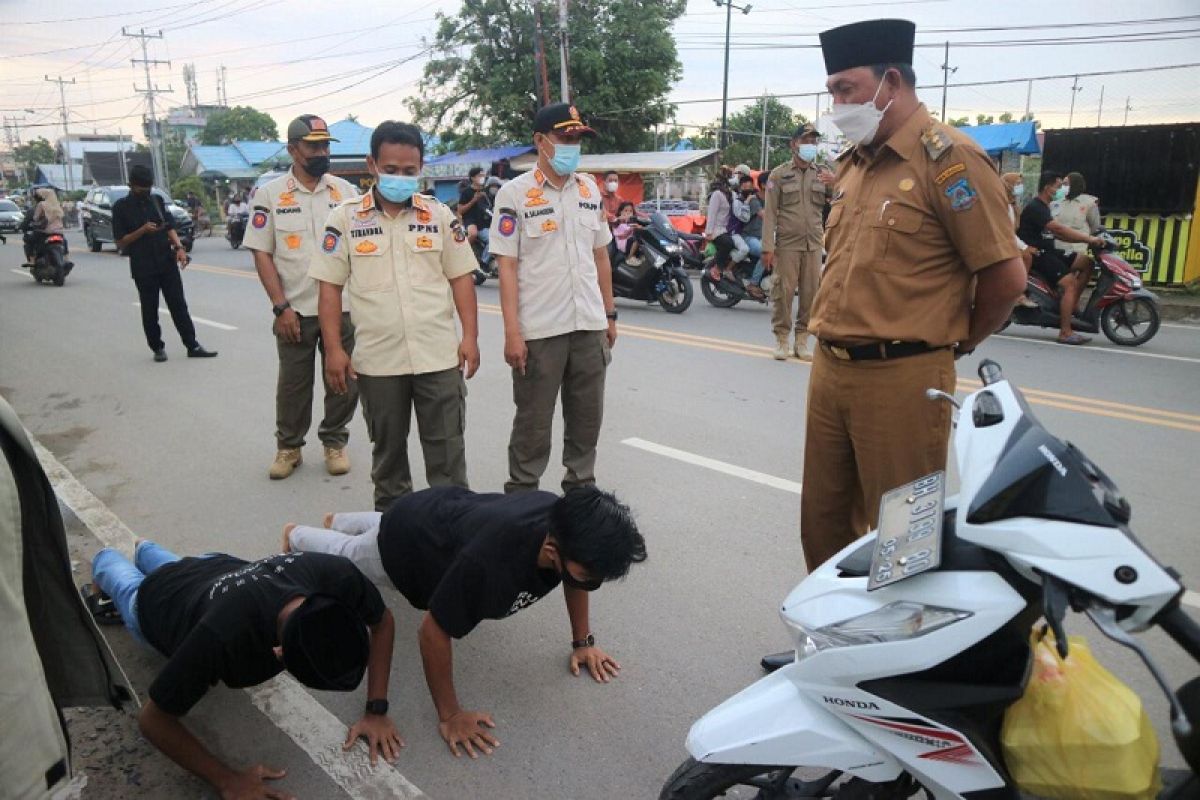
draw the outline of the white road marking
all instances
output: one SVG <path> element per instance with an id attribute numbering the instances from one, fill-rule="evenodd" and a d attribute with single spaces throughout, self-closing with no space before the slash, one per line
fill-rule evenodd
<path id="1" fill-rule="evenodd" d="M 1200 594 L 1194 591 L 1189 590 L 1184 593 L 1181 602 L 1185 605 L 1200 609 Z"/>
<path id="2" fill-rule="evenodd" d="M 341 751 L 347 729 L 343 723 L 285 672 L 266 683 L 246 690 L 254 705 L 277 727 L 288 736 L 336 783 L 354 800 L 371 800 L 375 798 L 428 799 L 426 795 L 384 760 L 375 768 L 371 767 L 365 744 L 358 743 L 348 752 Z M 26 432 L 57 496 L 91 532 L 103 544 L 132 556 L 135 537 L 128 527 L 88 489 L 31 434 Z"/>
<path id="3" fill-rule="evenodd" d="M 999 334 L 993 334 L 992 338 L 1002 339 L 1025 343 L 1029 343 L 1075 349 L 1089 353 L 1101 353 L 1154 358 L 1200 364 L 1200 358 L 1189 357 L 1143 352 L 1127 348 L 1118 349 L 1101 346 L 1097 347 L 1064 345 L 1056 341 Z"/>
<path id="4" fill-rule="evenodd" d="M 1194 332 L 1200 332 L 1200 325 L 1194 324 L 1172 323 L 1161 323 L 1161 327 L 1184 330 L 1188 330 Z"/>
<path id="5" fill-rule="evenodd" d="M 193 322 L 198 324 L 207 325 L 221 330 L 230 331 L 235 331 L 239 329 L 235 326 L 226 324 L 191 315 Z M 169 316 L 170 312 L 167 308 L 159 307 L 159 315 Z M 140 308 L 140 303 L 134 302 L 132 305 Z"/>
<path id="6" fill-rule="evenodd" d="M 799 495 L 801 491 L 801 483 L 774 476 L 685 451 L 634 437 L 623 440 L 623 444 L 683 462 L 754 482 Z"/>
<path id="7" fill-rule="evenodd" d="M 19 269 L 10 269 L 10 272 L 22 276 L 29 276 L 30 272 L 27 270 Z"/>

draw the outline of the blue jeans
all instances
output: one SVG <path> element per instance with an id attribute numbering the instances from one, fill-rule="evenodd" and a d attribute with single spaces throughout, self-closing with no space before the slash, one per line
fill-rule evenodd
<path id="1" fill-rule="evenodd" d="M 126 627 L 138 642 L 146 643 L 139 627 L 137 613 L 137 597 L 140 586 L 145 577 L 160 567 L 179 560 L 179 556 L 152 542 L 143 539 L 136 547 L 132 564 L 121 552 L 106 547 L 97 553 L 92 564 L 93 580 L 98 587 L 112 598 Z"/>
<path id="2" fill-rule="evenodd" d="M 765 271 L 765 267 L 762 262 L 761 258 L 762 252 L 762 242 L 760 238 L 742 235 L 749 249 L 749 257 L 758 260 L 750 278 L 750 282 L 755 285 L 760 285 Z"/>

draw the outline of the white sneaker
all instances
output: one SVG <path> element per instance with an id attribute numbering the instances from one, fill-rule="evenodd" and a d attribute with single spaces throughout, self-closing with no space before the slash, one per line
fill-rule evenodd
<path id="1" fill-rule="evenodd" d="M 807 347 L 807 335 L 796 338 L 794 346 L 793 353 L 796 358 L 802 361 L 811 361 L 812 357 Z"/>
<path id="2" fill-rule="evenodd" d="M 790 355 L 786 337 L 777 339 L 777 346 L 773 354 L 773 359 L 781 361 L 786 361 Z"/>

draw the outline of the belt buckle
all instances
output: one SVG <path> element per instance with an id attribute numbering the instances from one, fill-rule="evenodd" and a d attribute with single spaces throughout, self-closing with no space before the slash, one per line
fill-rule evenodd
<path id="1" fill-rule="evenodd" d="M 852 360 L 849 349 L 832 344 L 828 346 L 830 351 L 837 359 L 847 361 Z"/>

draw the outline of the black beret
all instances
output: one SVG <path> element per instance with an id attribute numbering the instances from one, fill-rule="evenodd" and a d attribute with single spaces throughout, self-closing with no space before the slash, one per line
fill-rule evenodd
<path id="1" fill-rule="evenodd" d="M 851 68 L 891 63 L 912 64 L 915 33 L 915 24 L 911 21 L 896 19 L 877 19 L 848 24 L 822 32 L 819 36 L 827 74 L 831 75 Z"/>
<path id="2" fill-rule="evenodd" d="M 284 665 L 295 678 L 308 687 L 323 690 L 348 691 L 355 689 L 362 680 L 369 654 L 369 639 L 364 622 L 345 604 L 331 596 L 316 594 L 307 597 L 289 616 L 284 625 L 281 638 Z"/>

